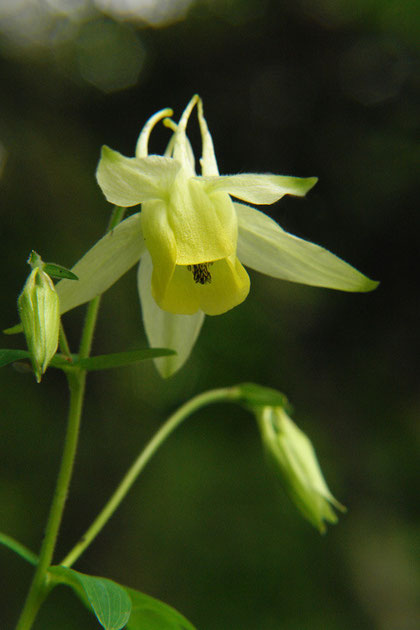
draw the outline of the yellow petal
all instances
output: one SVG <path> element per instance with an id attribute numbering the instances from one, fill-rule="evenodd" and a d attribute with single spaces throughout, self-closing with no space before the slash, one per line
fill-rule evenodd
<path id="1" fill-rule="evenodd" d="M 171 192 L 168 210 L 168 219 L 174 233 L 177 245 L 177 264 L 185 265 L 217 260 L 228 257 L 236 251 L 237 237 L 237 218 L 232 202 L 227 194 L 218 192 L 211 195 L 207 194 L 200 182 L 181 177 L 181 172 Z"/>
<path id="2" fill-rule="evenodd" d="M 155 294 L 155 298 L 158 303 L 162 299 L 166 292 L 175 269 L 177 254 L 177 246 L 174 233 L 168 221 L 168 207 L 165 202 L 158 200 L 143 203 L 141 213 L 143 234 L 146 246 L 152 258 L 153 264 L 153 272 L 152 281 Z"/>
<path id="3" fill-rule="evenodd" d="M 174 314 L 191 315 L 195 313 L 199 310 L 199 297 L 195 290 L 195 285 L 192 273 L 188 270 L 186 266 L 177 266 L 167 287 L 165 292 L 160 291 L 157 283 L 157 279 L 154 266 L 152 277 L 152 294 L 159 307 L 163 310 Z"/>
<path id="4" fill-rule="evenodd" d="M 243 302 L 248 295 L 250 288 L 250 280 L 246 271 L 235 255 L 220 261 L 216 261 L 211 268 L 212 283 L 204 285 L 204 291 L 200 291 L 203 287 L 200 285 L 195 284 L 196 290 L 200 295 L 200 308 L 208 315 L 219 315 L 233 308 Z"/>
<path id="5" fill-rule="evenodd" d="M 201 184 L 188 178 L 181 171 L 167 200 L 154 200 L 143 203 L 142 210 L 142 224 L 146 245 L 151 254 L 155 267 L 166 265 L 169 256 L 172 262 L 181 265 L 198 264 L 225 258 L 235 253 L 237 242 L 237 216 L 232 202 L 227 194 L 218 192 L 208 195 Z M 162 279 L 163 285 L 168 281 Z"/>
<path id="6" fill-rule="evenodd" d="M 156 301 L 162 309 L 175 314 L 192 314 L 201 310 L 208 315 L 219 315 L 233 308 L 245 300 L 249 292 L 250 285 L 249 276 L 235 255 L 228 258 L 210 263 L 207 267 L 209 279 L 202 284 L 194 279 L 194 269 L 190 266 L 177 266 L 164 295 L 159 295 L 152 278 L 152 291 Z"/>

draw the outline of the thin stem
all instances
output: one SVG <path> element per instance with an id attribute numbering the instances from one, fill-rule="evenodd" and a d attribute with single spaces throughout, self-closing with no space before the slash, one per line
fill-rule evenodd
<path id="1" fill-rule="evenodd" d="M 98 296 L 89 303 L 86 315 L 84 327 L 79 349 L 79 358 L 85 358 L 89 356 L 93 340 L 93 336 L 96 324 L 101 298 L 101 296 Z M 108 232 L 115 228 L 122 219 L 125 213 L 126 209 L 118 206 L 115 206 L 111 215 L 107 230 Z"/>
<path id="2" fill-rule="evenodd" d="M 46 595 L 48 584 L 47 572 L 51 563 L 63 512 L 73 468 L 78 438 L 84 392 L 85 388 L 86 372 L 82 370 L 68 374 L 70 393 L 70 404 L 67 429 L 63 453 L 55 491 L 48 519 L 43 542 L 39 555 L 39 559 L 33 580 L 23 609 L 16 630 L 29 630 Z"/>
<path id="3" fill-rule="evenodd" d="M 98 534 L 119 506 L 135 481 L 152 457 L 163 443 L 182 422 L 193 413 L 202 407 L 210 404 L 223 401 L 233 402 L 241 397 L 238 388 L 224 388 L 209 391 L 195 397 L 179 408 L 161 427 L 141 452 L 127 472 L 115 491 L 102 510 L 76 545 L 67 555 L 60 564 L 67 567 L 71 567 Z"/>
<path id="4" fill-rule="evenodd" d="M 79 350 L 79 357 L 84 358 L 88 357 L 90 353 L 93 340 L 93 336 L 96 325 L 97 318 L 101 300 L 101 296 L 98 296 L 91 301 L 88 306 L 81 340 Z M 126 210 L 126 208 L 115 206 L 110 219 L 107 230 L 109 233 L 122 219 Z"/>
<path id="5" fill-rule="evenodd" d="M 62 354 L 64 354 L 67 359 L 71 360 L 71 352 L 70 348 L 64 328 L 62 323 L 60 323 L 59 338 L 59 344 Z"/>
<path id="6" fill-rule="evenodd" d="M 10 536 L 6 534 L 0 532 L 0 543 L 13 551 L 28 562 L 36 566 L 38 562 L 38 557 L 29 549 L 21 543 Z"/>
<path id="7" fill-rule="evenodd" d="M 127 209 L 119 206 L 114 206 L 107 229 L 108 232 L 115 228 L 122 220 L 124 216 Z"/>
<path id="8" fill-rule="evenodd" d="M 99 296 L 90 301 L 87 309 L 83 331 L 79 349 L 79 358 L 87 358 L 90 353 L 93 340 L 93 336 L 96 324 L 100 304 L 101 296 Z"/>

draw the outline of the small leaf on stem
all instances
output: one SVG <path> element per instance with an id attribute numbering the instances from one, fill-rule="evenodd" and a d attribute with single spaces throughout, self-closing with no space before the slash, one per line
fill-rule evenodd
<path id="1" fill-rule="evenodd" d="M 131 613 L 131 600 L 125 589 L 117 583 L 105 578 L 86 575 L 69 568 L 60 566 L 50 568 L 49 573 L 55 583 L 61 583 L 70 586 L 94 612 L 98 620 L 105 630 L 120 630 L 126 625 Z"/>

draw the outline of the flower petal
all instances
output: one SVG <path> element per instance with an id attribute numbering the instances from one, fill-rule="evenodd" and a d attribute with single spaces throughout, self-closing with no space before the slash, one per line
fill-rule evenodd
<path id="1" fill-rule="evenodd" d="M 166 196 L 180 168 L 180 164 L 172 159 L 154 155 L 143 158 L 128 158 L 104 145 L 103 147 L 96 175 L 99 186 L 109 202 L 124 207 L 129 207 L 153 199 L 162 198 Z"/>
<path id="2" fill-rule="evenodd" d="M 158 294 L 154 286 L 154 279 L 155 269 L 154 267 L 152 278 L 152 294 L 158 305 L 162 310 L 179 315 L 192 315 L 200 310 L 199 296 L 195 289 L 195 284 L 192 272 L 187 269 L 187 266 L 176 266 L 170 282 L 168 284 L 164 293 Z"/>
<path id="3" fill-rule="evenodd" d="M 155 299 L 159 302 L 165 293 L 174 272 L 177 256 L 177 246 L 173 230 L 168 219 L 168 207 L 165 202 L 158 200 L 146 202 L 142 205 L 142 219 L 143 233 L 148 249 L 153 261 L 153 267 L 152 286 Z"/>
<path id="4" fill-rule="evenodd" d="M 174 231 L 178 248 L 177 259 L 177 264 L 192 264 L 211 261 L 227 257 L 235 252 L 237 241 L 237 217 L 231 200 L 228 195 L 221 193 L 207 194 L 200 183 L 190 179 L 187 186 L 174 186 L 171 201 L 169 219 Z"/>
<path id="5" fill-rule="evenodd" d="M 104 292 L 138 261 L 145 249 L 144 240 L 142 234 L 140 212 L 126 219 L 94 245 L 75 265 L 72 270 L 80 280 L 62 280 L 55 286 L 60 302 L 60 312 L 64 313 L 79 305 L 89 301 Z"/>
<path id="6" fill-rule="evenodd" d="M 166 247 L 170 249 L 170 256 L 178 264 L 186 265 L 208 262 L 228 257 L 236 251 L 237 235 L 237 219 L 235 210 L 228 195 L 224 193 L 207 194 L 199 182 L 190 180 L 182 170 L 173 187 L 168 201 L 153 201 L 144 203 L 142 209 L 144 235 L 155 266 L 160 265 L 159 257 Z M 164 272 L 163 262 L 161 266 Z"/>
<path id="7" fill-rule="evenodd" d="M 158 303 L 163 310 L 176 314 L 193 314 L 199 310 L 208 315 L 219 315 L 224 313 L 243 302 L 249 293 L 250 285 L 249 276 L 235 255 L 228 258 L 216 261 L 206 267 L 210 281 L 202 283 L 194 281 L 193 269 L 186 266 L 177 266 L 167 290 Z"/>
<path id="8" fill-rule="evenodd" d="M 233 255 L 231 257 L 215 262 L 211 267 L 212 282 L 203 286 L 196 285 L 196 290 L 200 292 L 200 308 L 208 315 L 218 315 L 224 313 L 238 305 L 244 301 L 248 295 L 250 288 L 250 280 L 246 271 L 239 261 L 237 257 Z"/>
<path id="9" fill-rule="evenodd" d="M 166 378 L 172 375 L 181 368 L 188 358 L 196 341 L 204 320 L 204 313 L 199 311 L 193 315 L 177 315 L 161 310 L 156 303 L 152 296 L 151 289 L 152 261 L 147 251 L 142 257 L 138 274 L 138 287 L 142 310 L 144 326 L 150 345 L 157 347 L 166 347 L 176 350 L 176 355 L 155 359 L 155 365 L 162 377 Z"/>
<path id="10" fill-rule="evenodd" d="M 378 284 L 341 259 L 325 249 L 313 243 L 306 241 L 286 232 L 273 220 L 261 212 L 242 204 L 234 203 L 238 218 L 239 233 L 238 240 L 238 258 L 247 266 L 267 275 L 282 279 L 314 286 L 318 286 L 346 291 L 356 291 L 365 292 L 373 290 Z"/>
<path id="11" fill-rule="evenodd" d="M 206 191 L 224 191 L 235 197 L 247 202 L 258 204 L 271 204 L 287 194 L 299 196 L 304 196 L 315 185 L 318 180 L 316 177 L 302 178 L 269 174 L 237 174 L 237 175 L 213 177 L 201 177 L 200 179 L 205 182 Z"/>

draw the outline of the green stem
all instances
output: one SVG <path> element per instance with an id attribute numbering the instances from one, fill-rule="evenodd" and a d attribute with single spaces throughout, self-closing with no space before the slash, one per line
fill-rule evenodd
<path id="1" fill-rule="evenodd" d="M 67 429 L 62 459 L 53 499 L 37 566 L 25 604 L 18 622 L 16 630 L 29 630 L 48 591 L 48 579 L 47 572 L 51 563 L 64 508 L 74 463 L 79 431 L 86 376 L 86 372 L 79 370 L 67 375 L 70 389 L 70 404 Z"/>
<path id="2" fill-rule="evenodd" d="M 38 562 L 38 557 L 30 550 L 25 546 L 18 541 L 11 537 L 5 534 L 0 532 L 0 543 L 11 550 L 18 554 L 22 558 L 31 564 L 36 566 Z"/>
<path id="3" fill-rule="evenodd" d="M 101 296 L 98 296 L 91 301 L 88 306 L 81 340 L 79 348 L 79 358 L 86 358 L 89 356 L 93 340 L 93 336 L 96 324 L 100 304 Z"/>
<path id="4" fill-rule="evenodd" d="M 79 350 L 79 358 L 85 358 L 89 356 L 92 344 L 101 298 L 101 296 L 98 296 L 91 301 L 88 306 L 86 317 Z M 107 230 L 107 232 L 111 231 L 122 219 L 126 210 L 126 208 L 115 206 L 111 215 Z"/>
<path id="5" fill-rule="evenodd" d="M 89 303 L 86 316 L 79 349 L 79 358 L 85 358 L 89 356 L 93 340 L 93 336 L 96 324 L 101 298 L 101 296 L 98 296 Z M 108 225 L 107 232 L 111 231 L 122 219 L 126 210 L 127 209 L 115 206 Z"/>
<path id="6" fill-rule="evenodd" d="M 89 356 L 92 345 L 94 330 L 95 332 L 96 321 L 98 317 L 99 307 L 101 303 L 101 297 L 100 295 L 89 302 L 88 308 L 79 349 L 79 356 L 82 360 Z M 114 229 L 123 218 L 126 208 L 120 208 L 119 206 L 115 206 L 112 212 L 108 225 L 107 232 L 109 232 Z"/>
<path id="7" fill-rule="evenodd" d="M 114 206 L 107 229 L 108 232 L 115 228 L 122 220 L 127 209 L 127 208 L 120 207 L 118 206 Z"/>
<path id="8" fill-rule="evenodd" d="M 62 353 L 63 354 L 64 354 L 66 358 L 70 360 L 71 358 L 71 352 L 70 348 L 64 328 L 62 323 L 60 323 L 59 338 L 59 346 Z"/>
<path id="9" fill-rule="evenodd" d="M 241 395 L 237 388 L 225 388 L 208 391 L 195 397 L 179 408 L 160 428 L 142 451 L 129 469 L 113 494 L 97 517 L 76 545 L 67 555 L 60 564 L 70 568 L 91 543 L 117 509 L 139 475 L 162 444 L 181 423 L 194 412 L 206 405 L 222 401 L 233 402 L 240 399 Z"/>
<path id="10" fill-rule="evenodd" d="M 87 371 L 80 369 L 76 369 L 66 372 L 70 391 L 70 403 L 67 427 L 62 458 L 54 495 L 50 510 L 36 570 L 22 611 L 15 630 L 30 630 L 40 607 L 48 593 L 50 587 L 47 573 L 52 561 L 72 474 L 77 446 L 85 389 Z M 89 356 L 100 303 L 100 296 L 89 303 L 83 328 L 79 351 L 79 355 L 84 358 Z M 114 228 L 123 217 L 125 209 L 115 206 L 108 227 L 108 231 Z M 65 349 L 69 348 L 62 329 L 61 341 Z"/>

